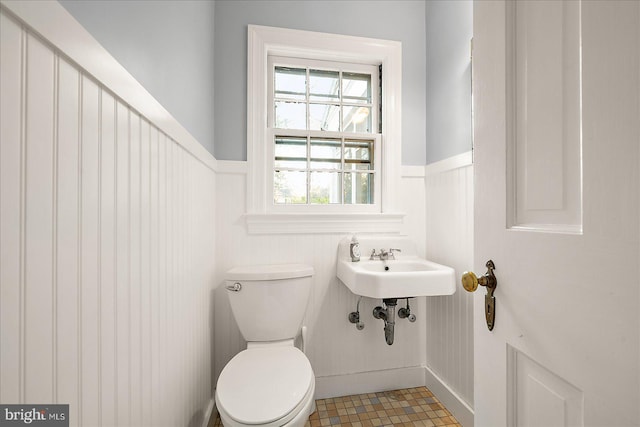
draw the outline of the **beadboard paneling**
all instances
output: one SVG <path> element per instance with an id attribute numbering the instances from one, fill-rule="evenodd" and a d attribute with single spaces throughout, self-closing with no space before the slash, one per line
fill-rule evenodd
<path id="1" fill-rule="evenodd" d="M 23 34 L 17 24 L 0 13 L 0 62 L 1 66 L 0 79 L 0 108 L 2 123 L 12 123 L 12 126 L 0 125 L 0 325 L 2 332 L 0 350 L 0 401 L 10 403 L 21 401 L 24 387 L 23 362 L 23 310 L 22 302 L 24 298 L 23 273 L 22 264 L 24 241 L 23 221 L 24 215 L 24 193 L 16 182 L 21 182 L 24 169 L 22 165 L 24 144 L 18 143 L 8 144 L 4 141 L 21 141 L 23 132 L 20 118 L 23 114 L 21 100 L 23 89 L 19 83 L 23 80 Z M 10 205 L 13 209 L 4 209 Z M 3 369 L 5 365 L 11 369 Z"/>
<path id="2" fill-rule="evenodd" d="M 457 291 L 454 295 L 429 298 L 427 302 L 426 365 L 471 407 L 473 406 L 473 297 L 460 286 L 460 278 L 463 272 L 472 268 L 473 264 L 473 166 L 467 166 L 432 174 L 426 176 L 426 255 L 428 259 L 453 267 L 456 272 Z"/>
<path id="3" fill-rule="evenodd" d="M 27 118 L 24 122 L 24 148 L 25 162 L 24 181 L 29 184 L 24 190 L 24 257 L 27 261 L 22 268 L 24 272 L 23 329 L 33 331 L 23 335 L 24 353 L 24 396 L 31 396 L 32 401 L 48 401 L 52 398 L 53 388 L 52 364 L 53 360 L 53 339 L 52 322 L 54 308 L 52 304 L 53 298 L 53 220 L 54 192 L 51 184 L 54 173 L 54 124 L 54 54 L 34 37 L 27 33 L 25 44 L 25 62 L 30 65 L 24 71 L 26 89 L 24 93 L 24 113 Z M 42 102 L 43 97 L 50 102 Z M 28 262 L 28 260 L 38 260 L 38 262 Z"/>
<path id="4" fill-rule="evenodd" d="M 0 59 L 1 125 L 0 166 L 0 401 L 4 403 L 69 403 L 71 425 L 166 426 L 202 424 L 212 398 L 212 292 L 214 283 L 215 229 L 215 178 L 210 159 L 199 159 L 82 69 L 2 8 L 0 16 Z"/>
<path id="5" fill-rule="evenodd" d="M 411 308 L 419 320 L 413 324 L 404 319 L 397 319 L 394 345 L 388 346 L 384 339 L 383 322 L 372 317 L 372 309 L 382 301 L 363 297 L 359 310 L 366 327 L 359 332 L 348 320 L 347 315 L 356 308 L 357 298 L 336 278 L 336 262 L 338 243 L 346 234 L 315 234 L 249 235 L 246 231 L 244 219 L 245 208 L 246 174 L 217 173 L 217 266 L 219 273 L 215 282 L 221 285 L 225 271 L 238 265 L 281 263 L 305 263 L 314 266 L 313 287 L 304 322 L 308 329 L 306 350 L 316 376 L 324 378 L 339 375 L 380 371 L 424 365 L 425 351 L 425 298 L 417 298 L 411 301 Z M 231 312 L 224 286 L 217 286 L 215 308 L 216 378 L 229 360 L 246 346 Z M 413 205 L 424 203 L 424 179 L 420 177 L 403 178 L 399 200 L 408 202 L 398 210 L 409 213 L 405 220 L 406 232 L 416 240 L 419 252 L 424 249 L 424 209 Z M 420 222 L 418 234 L 410 227 Z M 283 309 L 290 302 L 282 301 Z"/>

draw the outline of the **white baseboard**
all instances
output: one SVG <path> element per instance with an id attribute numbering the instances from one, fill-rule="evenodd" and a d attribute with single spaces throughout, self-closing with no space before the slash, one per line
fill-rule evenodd
<path id="1" fill-rule="evenodd" d="M 461 397 L 439 378 L 439 376 L 432 371 L 428 367 L 424 367 L 425 385 L 454 416 L 463 427 L 474 427 L 474 411 Z"/>
<path id="2" fill-rule="evenodd" d="M 207 427 L 212 416 L 217 416 L 217 411 L 215 405 L 215 401 L 213 397 L 212 397 L 209 402 L 206 409 L 202 427 Z"/>
<path id="3" fill-rule="evenodd" d="M 321 399 L 351 395 L 377 392 L 391 390 L 406 388 L 419 387 L 425 385 L 425 371 L 423 366 L 356 373 L 322 377 L 316 377 L 316 386 L 315 399 Z"/>

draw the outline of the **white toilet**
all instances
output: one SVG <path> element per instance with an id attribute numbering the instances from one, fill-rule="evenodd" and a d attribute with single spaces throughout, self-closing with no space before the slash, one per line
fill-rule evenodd
<path id="1" fill-rule="evenodd" d="M 225 284 L 233 313 L 242 334 L 247 342 L 247 349 L 236 355 L 223 369 L 217 383 L 215 401 L 224 427 L 241 426 L 283 426 L 292 427 L 303 426 L 315 409 L 315 376 L 310 364 L 304 353 L 294 346 L 294 340 L 300 332 L 310 293 L 313 271 L 312 267 L 300 264 L 237 267 L 227 272 Z"/>

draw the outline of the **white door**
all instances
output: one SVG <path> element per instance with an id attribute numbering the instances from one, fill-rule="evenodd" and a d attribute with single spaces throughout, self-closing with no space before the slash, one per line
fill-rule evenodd
<path id="1" fill-rule="evenodd" d="M 484 274 L 486 260 L 495 261 L 497 281 L 494 330 L 489 332 L 484 320 L 485 288 L 479 287 L 474 298 L 475 378 L 475 426 L 640 426 L 640 213 L 639 209 L 640 189 L 640 1 L 589 1 L 475 1 L 474 6 L 474 41 L 473 64 L 475 197 L 475 274 Z"/>

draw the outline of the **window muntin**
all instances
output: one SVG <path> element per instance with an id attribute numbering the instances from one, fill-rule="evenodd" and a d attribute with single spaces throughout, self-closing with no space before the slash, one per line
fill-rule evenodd
<path id="1" fill-rule="evenodd" d="M 269 57 L 269 110 L 268 120 L 273 157 L 273 206 L 314 205 L 374 205 L 379 187 L 376 183 L 379 172 L 379 153 L 380 135 L 374 132 L 379 128 L 377 115 L 379 110 L 377 86 L 379 77 L 379 67 L 374 65 L 350 64 L 292 58 Z"/>

